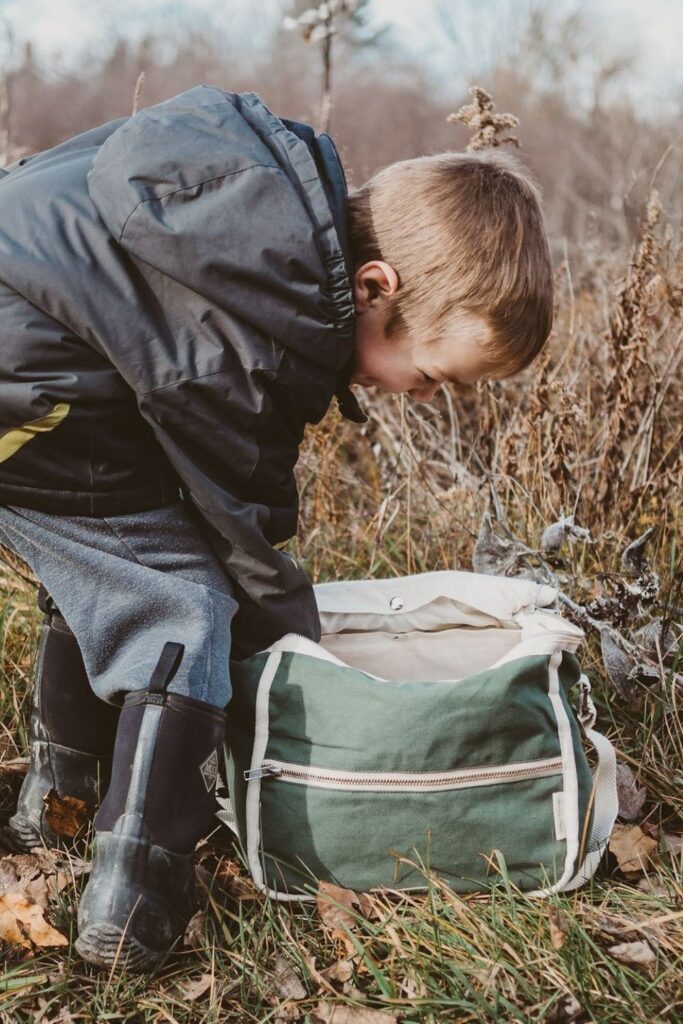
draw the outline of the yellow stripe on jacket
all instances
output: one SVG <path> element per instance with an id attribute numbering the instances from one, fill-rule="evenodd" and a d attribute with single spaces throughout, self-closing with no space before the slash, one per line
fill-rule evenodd
<path id="1" fill-rule="evenodd" d="M 39 433 L 50 431 L 60 424 L 70 411 L 70 403 L 57 403 L 50 412 L 44 416 L 15 428 L 11 428 L 0 437 L 0 462 L 5 461 L 13 455 L 25 444 Z"/>

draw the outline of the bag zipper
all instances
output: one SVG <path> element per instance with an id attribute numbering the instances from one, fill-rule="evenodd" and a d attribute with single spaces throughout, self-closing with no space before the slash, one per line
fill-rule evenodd
<path id="1" fill-rule="evenodd" d="M 562 773 L 563 764 L 561 756 L 505 765 L 484 766 L 476 769 L 458 769 L 439 772 L 410 773 L 402 772 L 360 772 L 325 769 L 312 766 L 272 760 L 264 761 L 258 768 L 248 769 L 243 774 L 245 781 L 272 779 L 298 784 L 333 789 L 402 791 L 446 790 L 516 781 Z"/>

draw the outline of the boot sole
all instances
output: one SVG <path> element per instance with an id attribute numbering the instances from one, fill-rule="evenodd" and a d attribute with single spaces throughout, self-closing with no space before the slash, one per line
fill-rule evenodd
<path id="1" fill-rule="evenodd" d="M 76 939 L 75 948 L 82 959 L 100 968 L 111 968 L 118 965 L 127 970 L 139 973 L 147 973 L 158 967 L 167 954 L 161 954 L 146 947 L 133 937 L 114 925 L 98 924 L 87 927 Z"/>
<path id="2" fill-rule="evenodd" d="M 192 855 L 176 855 L 155 846 L 138 836 L 104 832 L 96 834 L 93 864 L 89 879 L 81 897 L 78 914 L 79 935 L 75 945 L 76 951 L 87 961 L 101 967 L 113 967 L 119 963 L 131 971 L 148 972 L 161 964 L 181 936 L 194 909 L 194 865 Z M 136 816 L 124 816 L 119 819 L 118 828 L 136 830 L 141 826 Z"/>
<path id="3" fill-rule="evenodd" d="M 53 841 L 51 837 L 46 837 L 29 819 L 19 815 L 15 815 L 9 821 L 3 835 L 15 851 L 21 853 L 27 853 L 42 846 L 53 847 Z"/>
<path id="4" fill-rule="evenodd" d="M 59 836 L 52 832 L 46 833 L 42 828 L 29 818 L 22 815 L 15 814 L 2 831 L 2 839 L 17 853 L 27 854 L 37 849 L 68 850 L 74 852 L 81 851 L 85 848 L 86 836 L 85 829 L 81 830 L 77 836 Z"/>

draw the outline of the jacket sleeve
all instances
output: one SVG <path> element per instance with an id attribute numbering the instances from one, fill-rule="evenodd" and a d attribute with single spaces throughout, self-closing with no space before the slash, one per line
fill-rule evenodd
<path id="1" fill-rule="evenodd" d="M 293 630 L 316 641 L 320 640 L 320 622 L 311 582 L 293 557 L 273 546 L 290 538 L 297 531 L 298 499 L 293 472 L 299 449 L 273 410 L 262 370 L 250 371 L 240 366 L 150 391 L 139 397 L 140 409 L 179 476 L 185 496 L 193 505 L 201 529 L 234 585 L 240 610 L 233 621 L 233 654 L 240 658 L 262 649 Z"/>

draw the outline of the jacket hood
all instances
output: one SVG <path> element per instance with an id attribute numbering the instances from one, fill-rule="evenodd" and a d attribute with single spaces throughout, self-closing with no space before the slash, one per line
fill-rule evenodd
<path id="1" fill-rule="evenodd" d="M 160 272 L 205 298 L 210 306 L 246 321 L 305 358 L 345 380 L 354 350 L 355 311 L 342 229 L 346 187 L 339 159 L 329 136 L 315 137 L 310 127 L 290 122 L 298 134 L 275 116 L 255 93 L 231 94 L 214 87 L 200 86 L 128 118 L 101 146 L 87 178 L 90 196 L 112 237 L 135 261 L 154 290 L 164 289 Z M 352 399 L 344 413 L 357 420 L 355 400 L 342 383 L 339 399 Z"/>

